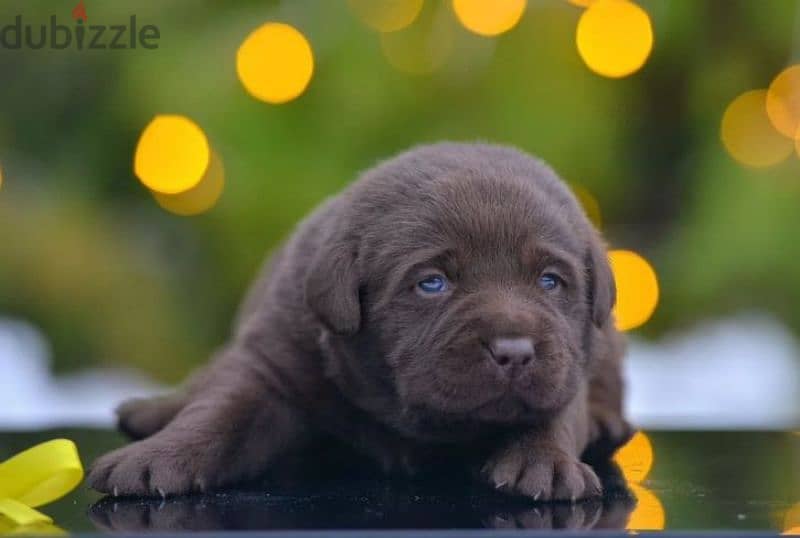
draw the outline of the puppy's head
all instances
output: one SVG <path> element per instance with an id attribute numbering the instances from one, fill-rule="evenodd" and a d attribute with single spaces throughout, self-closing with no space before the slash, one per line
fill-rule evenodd
<path id="1" fill-rule="evenodd" d="M 604 247 L 569 191 L 547 166 L 513 149 L 484 145 L 442 144 L 417 149 L 390 160 L 369 172 L 345 193 L 345 208 L 325 247 L 318 252 L 307 282 L 308 303 L 335 335 L 352 347 L 351 366 L 377 383 L 392 388 L 405 409 L 421 409 L 440 417 L 505 423 L 532 420 L 561 408 L 579 391 L 592 331 L 607 324 L 615 293 Z"/>

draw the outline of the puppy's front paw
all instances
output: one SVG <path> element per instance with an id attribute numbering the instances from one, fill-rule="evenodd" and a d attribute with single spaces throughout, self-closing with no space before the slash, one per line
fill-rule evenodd
<path id="1" fill-rule="evenodd" d="M 536 500 L 547 501 L 551 500 L 568 501 L 600 496 L 602 492 L 602 487 L 599 479 L 590 467 L 558 449 L 547 449 L 527 447 L 522 444 L 513 446 L 496 454 L 484 467 L 483 471 L 490 485 L 502 491 L 530 497 Z"/>
<path id="2" fill-rule="evenodd" d="M 172 442 L 157 436 L 125 446 L 100 458 L 92 465 L 87 478 L 88 484 L 95 490 L 116 496 L 136 495 L 141 496 L 162 496 L 182 494 L 194 491 L 203 491 L 218 478 L 205 462 L 203 455 L 178 441 Z"/>

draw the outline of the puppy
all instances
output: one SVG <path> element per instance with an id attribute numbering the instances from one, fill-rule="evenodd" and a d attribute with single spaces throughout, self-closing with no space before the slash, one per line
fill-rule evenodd
<path id="1" fill-rule="evenodd" d="M 516 150 L 502 146 L 445 143 L 416 148 L 382 163 L 314 212 L 270 260 L 245 301 L 231 341 L 179 394 L 125 403 L 118 411 L 120 428 L 138 441 L 99 458 L 87 479 L 96 490 L 117 495 L 171 495 L 225 487 L 261 474 L 278 456 L 322 435 L 338 436 L 389 470 L 413 470 L 428 454 L 465 459 L 494 488 L 540 500 L 572 500 L 601 495 L 601 484 L 591 468 L 580 459 L 606 458 L 633 433 L 622 415 L 621 340 L 611 317 L 615 288 L 604 245 L 568 189 L 547 165 Z"/>

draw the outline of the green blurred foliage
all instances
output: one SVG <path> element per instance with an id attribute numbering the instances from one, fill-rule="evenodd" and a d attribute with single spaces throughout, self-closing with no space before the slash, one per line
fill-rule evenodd
<path id="1" fill-rule="evenodd" d="M 344 0 L 109 2 L 86 1 L 90 21 L 111 24 L 136 14 L 141 24 L 156 23 L 162 32 L 158 51 L 0 50 L 0 162 L 5 176 L 0 196 L 0 311 L 39 324 L 51 340 L 59 370 L 99 363 L 137 366 L 164 380 L 175 381 L 225 339 L 239 298 L 263 259 L 320 200 L 337 192 L 363 169 L 415 144 L 443 139 L 482 140 L 513 144 L 548 160 L 566 180 L 586 186 L 598 199 L 610 245 L 639 250 L 654 263 L 662 283 L 662 301 L 655 317 L 642 331 L 650 336 L 706 318 L 756 308 L 772 312 L 800 331 L 800 259 L 795 239 L 800 221 L 800 165 L 796 156 L 768 171 L 742 168 L 726 155 L 717 135 L 724 107 L 742 91 L 763 87 L 791 60 L 796 3 L 792 1 L 706 0 L 641 1 L 653 18 L 656 48 L 642 71 L 621 81 L 599 78 L 585 67 L 575 51 L 574 30 L 581 10 L 563 0 L 532 0 L 518 27 L 495 39 L 479 38 L 458 27 L 452 12 L 453 49 L 445 65 L 428 76 L 412 76 L 394 70 L 382 54 L 379 37 L 353 16 Z M 227 188 L 218 206 L 205 215 L 187 219 L 164 213 L 132 175 L 132 156 L 139 133 L 155 114 L 186 114 L 202 126 L 226 164 Z M 306 93 L 288 105 L 272 106 L 250 98 L 236 79 L 234 54 L 249 31 L 270 20 L 292 23 L 307 36 L 315 52 L 315 75 Z M 71 3 L 48 0 L 5 0 L 0 8 L 0 25 L 21 13 L 27 22 L 44 22 L 53 13 L 68 20 Z M 441 0 L 427 0 L 421 20 L 450 6 Z"/>

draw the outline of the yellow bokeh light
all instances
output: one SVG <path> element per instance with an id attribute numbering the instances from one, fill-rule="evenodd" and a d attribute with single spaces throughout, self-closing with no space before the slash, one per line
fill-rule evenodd
<path id="1" fill-rule="evenodd" d="M 618 450 L 614 457 L 614 461 L 618 464 L 625 478 L 629 482 L 640 483 L 647 477 L 653 465 L 654 455 L 652 445 L 647 435 L 642 432 L 637 432 L 628 443 Z"/>
<path id="2" fill-rule="evenodd" d="M 800 503 L 797 503 L 787 511 L 784 517 L 783 528 L 783 534 L 788 535 L 800 535 Z"/>
<path id="3" fill-rule="evenodd" d="M 613 311 L 616 321 L 617 328 L 622 331 L 626 331 L 639 327 L 648 321 L 654 312 L 659 300 L 659 288 L 656 274 L 651 265 L 643 258 L 634 252 L 625 250 L 612 250 L 608 254 L 617 289 L 617 299 Z"/>
<path id="4" fill-rule="evenodd" d="M 144 130 L 138 142 L 134 159 L 134 172 L 141 182 L 150 190 L 166 194 L 175 194 L 187 191 L 199 183 L 208 168 L 210 159 L 210 148 L 206 136 L 200 127 L 190 119 L 177 115 L 159 115 L 154 118 Z"/>
<path id="5" fill-rule="evenodd" d="M 412 24 L 419 14 L 423 5 L 423 0 L 348 0 L 350 7 L 363 22 L 375 30 L 382 32 L 392 32 L 400 30 Z"/>
<path id="6" fill-rule="evenodd" d="M 474 33 L 484 36 L 495 36 L 506 32 L 515 26 L 521 18 L 526 8 L 526 0 L 453 0 L 452 3 L 455 14 L 463 26 Z"/>
<path id="7" fill-rule="evenodd" d="M 167 194 L 152 192 L 155 200 L 161 207 L 170 212 L 182 216 L 193 216 L 206 212 L 215 206 L 221 196 L 225 185 L 224 168 L 221 158 L 213 151 L 208 169 L 199 183 L 194 187 L 184 192 L 176 194 Z"/>
<path id="8" fill-rule="evenodd" d="M 251 33 L 238 49 L 236 66 L 239 79 L 246 89 L 253 97 L 266 102 L 276 104 L 284 103 L 296 98 L 304 92 L 311 80 L 314 68 L 314 60 L 312 50 L 306 38 L 295 28 L 287 24 L 271 22 L 263 25 Z"/>
<path id="9" fill-rule="evenodd" d="M 768 89 L 766 97 L 766 106 L 767 114 L 774 128 L 788 138 L 796 138 L 800 122 L 800 65 L 794 65 L 785 69 L 774 78 Z"/>
<path id="10" fill-rule="evenodd" d="M 662 504 L 658 498 L 652 491 L 638 484 L 629 484 L 628 486 L 636 499 L 636 507 L 629 517 L 626 529 L 634 531 L 649 531 L 664 530 L 666 521 L 666 515 Z"/>
<path id="11" fill-rule="evenodd" d="M 576 43 L 579 54 L 589 68 L 600 75 L 612 78 L 620 78 L 634 73 L 643 66 L 650 54 L 653 46 L 653 35 L 651 21 L 646 11 L 629 0 L 596 0 L 584 11 L 579 20 L 576 35 Z"/>
<path id="12" fill-rule="evenodd" d="M 733 159 L 744 165 L 752 167 L 764 167 L 774 165 L 784 160 L 791 154 L 793 147 L 792 141 L 782 136 L 774 127 L 767 115 L 766 103 L 767 91 L 762 89 L 748 91 L 740 95 L 729 104 L 722 117 L 720 136 L 724 146 Z"/>
<path id="13" fill-rule="evenodd" d="M 795 139 L 794 144 L 797 155 L 800 156 L 800 132 L 798 135 L 798 138 Z"/>
<path id="14" fill-rule="evenodd" d="M 571 187 L 575 196 L 581 205 L 590 221 L 594 224 L 596 228 L 600 229 L 602 225 L 602 216 L 599 203 L 593 194 L 587 189 L 581 185 L 572 184 Z"/>
<path id="15" fill-rule="evenodd" d="M 381 34 L 381 48 L 388 62 L 397 70 L 412 75 L 428 75 L 440 68 L 448 58 L 453 48 L 453 28 L 455 24 L 448 13 L 438 5 L 433 6 L 414 24 L 400 31 Z"/>

